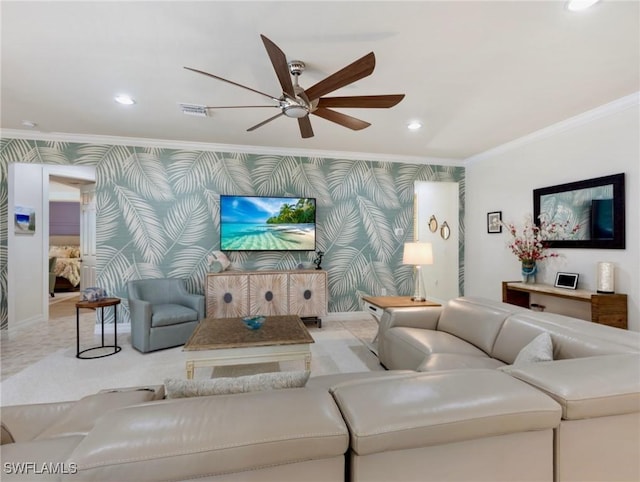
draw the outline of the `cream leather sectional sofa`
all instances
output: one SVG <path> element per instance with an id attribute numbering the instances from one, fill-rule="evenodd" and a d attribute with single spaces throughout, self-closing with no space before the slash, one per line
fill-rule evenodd
<path id="1" fill-rule="evenodd" d="M 381 321 L 380 356 L 389 371 L 313 377 L 304 388 L 191 398 L 164 400 L 163 386 L 107 390 L 75 402 L 2 407 L 2 480 L 39 480 L 156 481 L 183 480 L 216 481 L 414 481 L 467 480 L 472 481 L 639 480 L 638 455 L 640 448 L 640 355 L 637 334 L 570 319 L 561 319 L 479 299 L 459 298 L 441 309 L 388 310 Z M 499 370 L 494 367 L 508 364 L 542 328 L 552 334 L 556 360 Z"/>
<path id="2" fill-rule="evenodd" d="M 458 370 L 503 368 L 506 373 L 538 389 L 552 398 L 562 406 L 562 421 L 554 433 L 555 481 L 595 481 L 640 480 L 640 334 L 555 314 L 535 312 L 504 303 L 469 297 L 449 301 L 444 307 L 393 309 L 387 310 L 380 321 L 379 356 L 381 363 L 389 369 L 411 369 L 431 373 L 441 373 Z M 550 334 L 553 346 L 553 360 L 519 366 L 510 366 L 524 347 L 543 331 Z"/>

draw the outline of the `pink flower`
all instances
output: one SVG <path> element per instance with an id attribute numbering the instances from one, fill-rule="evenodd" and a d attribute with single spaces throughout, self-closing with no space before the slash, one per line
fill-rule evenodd
<path id="1" fill-rule="evenodd" d="M 580 227 L 578 224 L 569 230 L 569 221 L 562 223 L 554 222 L 546 223 L 542 219 L 539 225 L 534 224 L 531 215 L 527 215 L 520 235 L 514 223 L 503 223 L 511 238 L 507 244 L 508 248 L 513 252 L 520 261 L 540 261 L 548 258 L 560 256 L 557 253 L 548 251 L 548 241 L 554 239 L 566 239 L 571 237 L 577 233 Z"/>

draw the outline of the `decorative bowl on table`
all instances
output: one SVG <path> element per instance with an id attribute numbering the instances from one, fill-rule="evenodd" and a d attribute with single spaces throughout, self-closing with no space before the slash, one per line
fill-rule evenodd
<path id="1" fill-rule="evenodd" d="M 260 315 L 248 316 L 241 318 L 246 327 L 251 330 L 256 330 L 260 328 L 263 324 L 265 320 L 265 316 Z"/>

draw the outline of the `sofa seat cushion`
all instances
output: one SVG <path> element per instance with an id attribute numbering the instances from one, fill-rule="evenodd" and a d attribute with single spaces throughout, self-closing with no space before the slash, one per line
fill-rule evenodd
<path id="1" fill-rule="evenodd" d="M 415 369 L 426 357 L 434 353 L 452 353 L 471 356 L 486 357 L 486 353 L 473 345 L 457 337 L 445 332 L 404 327 L 393 327 L 386 332 L 384 341 L 388 355 L 392 361 L 392 368 L 397 369 Z"/>
<path id="2" fill-rule="evenodd" d="M 152 306 L 151 326 L 156 327 L 167 326 L 190 321 L 194 321 L 198 319 L 198 313 L 193 309 L 177 304 L 157 304 Z"/>
<path id="3" fill-rule="evenodd" d="M 426 372 L 446 370 L 469 369 L 496 369 L 506 365 L 498 360 L 485 356 L 470 355 L 451 353 L 433 353 L 425 358 L 422 363 L 415 369 L 420 372 Z"/>
<path id="4" fill-rule="evenodd" d="M 166 400 L 108 412 L 98 420 L 95 426 L 69 457 L 69 461 L 77 464 L 80 480 L 190 480 L 200 479 L 213 480 L 216 475 L 225 480 L 245 480 L 240 474 L 235 477 L 231 474 L 305 461 L 343 457 L 348 448 L 349 434 L 339 410 L 330 394 L 323 389 L 295 388 L 294 389 Z"/>
<path id="5" fill-rule="evenodd" d="M 379 379 L 364 383 L 336 387 L 333 395 L 347 423 L 351 436 L 351 449 L 360 456 L 388 451 L 404 450 L 527 431 L 548 430 L 556 427 L 560 424 L 561 410 L 559 404 L 538 390 L 497 370 L 455 370 L 426 373 L 418 373 L 411 377 L 393 377 L 385 380 Z"/>

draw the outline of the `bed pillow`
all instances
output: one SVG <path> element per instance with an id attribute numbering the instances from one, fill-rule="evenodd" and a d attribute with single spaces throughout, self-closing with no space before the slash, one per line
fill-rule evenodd
<path id="1" fill-rule="evenodd" d="M 164 381 L 167 398 L 181 398 L 203 396 L 231 394 L 287 388 L 297 388 L 304 387 L 310 375 L 310 371 L 286 371 L 274 373 L 263 373 L 254 375 L 200 380 L 168 379 Z"/>
<path id="2" fill-rule="evenodd" d="M 80 250 L 78 246 L 50 246 L 49 252 L 49 256 L 53 257 L 64 258 L 80 258 Z"/>

